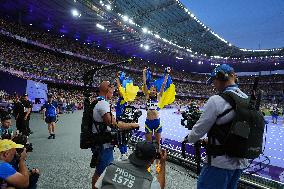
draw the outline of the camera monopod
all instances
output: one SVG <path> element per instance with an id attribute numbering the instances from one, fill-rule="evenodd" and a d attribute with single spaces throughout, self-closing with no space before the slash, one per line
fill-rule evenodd
<path id="1" fill-rule="evenodd" d="M 194 147 L 195 161 L 197 166 L 196 169 L 196 174 L 199 175 L 201 171 L 201 155 L 200 151 L 201 147 L 201 141 L 196 141 L 198 142 L 194 143 Z M 182 144 L 181 149 L 181 154 L 184 159 L 186 158 L 186 142 L 184 141 L 180 144 Z"/>

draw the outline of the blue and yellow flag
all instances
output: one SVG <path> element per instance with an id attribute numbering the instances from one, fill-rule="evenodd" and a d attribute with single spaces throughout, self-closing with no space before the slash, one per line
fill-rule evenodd
<path id="1" fill-rule="evenodd" d="M 158 107 L 161 109 L 165 106 L 170 104 L 174 102 L 176 93 L 175 89 L 175 85 L 174 85 L 170 76 L 171 75 L 169 75 L 165 86 L 163 94 L 159 102 L 158 103 Z M 151 72 L 147 70 L 146 76 L 146 80 L 147 88 L 150 89 L 150 87 L 154 84 L 157 89 L 158 93 L 159 92 L 161 88 L 165 78 L 166 74 L 166 73 L 160 78 L 156 80 L 153 83 L 151 80 Z M 148 79 L 148 83 L 147 81 Z"/>
<path id="2" fill-rule="evenodd" d="M 119 86 L 119 91 L 121 94 L 124 100 L 125 101 L 127 102 L 134 101 L 137 95 L 138 90 L 139 92 L 139 87 L 133 85 L 133 80 L 129 78 L 126 77 L 124 72 L 121 72 L 120 75 L 119 79 L 120 79 L 121 86 Z"/>

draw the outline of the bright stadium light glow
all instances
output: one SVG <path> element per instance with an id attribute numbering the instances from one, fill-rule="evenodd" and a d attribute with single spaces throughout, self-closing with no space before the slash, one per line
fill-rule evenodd
<path id="1" fill-rule="evenodd" d="M 176 57 L 176 59 L 180 60 L 184 59 L 181 57 Z"/>
<path id="2" fill-rule="evenodd" d="M 149 50 L 149 46 L 148 45 L 144 45 L 145 50 Z"/>
<path id="3" fill-rule="evenodd" d="M 101 29 L 105 29 L 105 27 L 98 23 L 97 22 L 96 27 L 97 27 Z"/>
<path id="4" fill-rule="evenodd" d="M 131 19 L 130 18 L 128 22 L 131 24 L 135 24 L 133 20 Z"/>
<path id="5" fill-rule="evenodd" d="M 141 44 L 140 43 L 140 47 L 143 47 L 145 45 Z"/>
<path id="6" fill-rule="evenodd" d="M 32 26 L 32 24 L 28 24 L 31 26 Z"/>
<path id="7" fill-rule="evenodd" d="M 77 9 L 72 9 L 71 12 L 73 17 L 80 17 L 81 15 Z"/>
<path id="8" fill-rule="evenodd" d="M 106 5 L 107 10 L 111 10 L 111 5 Z"/>
<path id="9" fill-rule="evenodd" d="M 123 21 L 127 22 L 129 19 L 130 18 L 126 15 L 124 16 L 123 17 Z"/>
<path id="10" fill-rule="evenodd" d="M 142 28 L 143 33 L 147 33 L 148 31 L 148 29 L 146 28 Z"/>
<path id="11" fill-rule="evenodd" d="M 125 39 L 124 35 L 122 38 Z"/>

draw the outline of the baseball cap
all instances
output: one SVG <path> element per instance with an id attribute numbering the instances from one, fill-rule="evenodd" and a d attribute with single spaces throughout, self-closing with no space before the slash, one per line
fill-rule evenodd
<path id="1" fill-rule="evenodd" d="M 133 164 L 139 166 L 146 166 L 151 160 L 155 159 L 157 151 L 155 146 L 153 143 L 145 141 L 141 141 L 143 142 L 138 142 L 134 151 L 129 157 L 129 161 Z"/>
<path id="2" fill-rule="evenodd" d="M 23 148 L 24 146 L 25 145 L 17 144 L 11 140 L 5 139 L 4 140 L 0 140 L 0 152 L 6 151 L 14 148 Z"/>
<path id="3" fill-rule="evenodd" d="M 213 80 L 215 79 L 218 72 L 224 72 L 226 75 L 226 73 L 229 74 L 234 73 L 234 69 L 230 66 L 227 64 L 222 64 L 218 66 L 211 72 L 209 79 L 207 80 L 207 84 L 212 84 Z"/>

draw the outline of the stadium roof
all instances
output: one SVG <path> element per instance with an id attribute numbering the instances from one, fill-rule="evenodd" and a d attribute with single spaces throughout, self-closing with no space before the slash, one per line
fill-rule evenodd
<path id="1" fill-rule="evenodd" d="M 142 58 L 151 62 L 159 64 L 170 65 L 189 71 L 194 71 L 190 68 L 197 64 L 202 58 L 206 64 L 210 64 L 209 57 L 213 55 L 232 57 L 256 56 L 261 55 L 284 55 L 284 49 L 265 52 L 258 52 L 243 51 L 238 48 L 231 45 L 208 28 L 191 13 L 177 0 L 103 0 L 99 1 L 89 0 L 37 0 L 16 0 L 12 1 L 6 0 L 2 0 L 0 6 L 1 10 L 0 14 L 6 18 L 8 17 L 21 23 L 60 35 L 64 35 L 77 40 L 82 43 L 105 47 L 115 52 L 138 58 Z"/>

